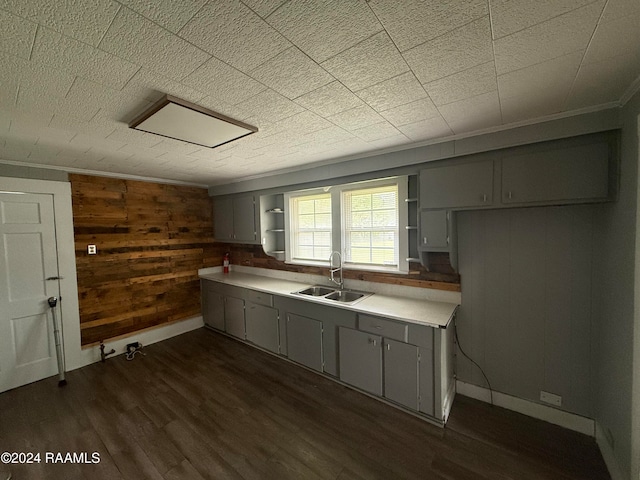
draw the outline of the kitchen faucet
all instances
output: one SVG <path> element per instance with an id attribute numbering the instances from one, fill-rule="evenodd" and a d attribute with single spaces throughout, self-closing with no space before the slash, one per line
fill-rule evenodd
<path id="1" fill-rule="evenodd" d="M 330 256 L 329 260 L 330 264 L 330 280 L 339 286 L 339 289 L 342 290 L 344 289 L 343 269 L 342 257 L 339 251 L 333 251 Z M 336 267 L 334 264 L 334 258 L 337 254 L 338 260 L 338 264 Z M 340 276 L 339 280 L 335 280 L 335 273 L 340 272 Z"/>

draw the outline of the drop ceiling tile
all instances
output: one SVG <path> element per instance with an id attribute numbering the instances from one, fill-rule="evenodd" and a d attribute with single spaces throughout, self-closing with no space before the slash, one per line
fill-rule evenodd
<path id="1" fill-rule="evenodd" d="M 334 126 L 329 121 L 317 115 L 310 111 L 304 111 L 302 112 L 274 123 L 271 129 L 272 133 L 289 132 L 296 132 L 296 135 L 303 135 Z"/>
<path id="2" fill-rule="evenodd" d="M 365 2 L 357 1 L 330 0 L 322 2 L 307 0 L 298 0 L 284 4 L 268 17 L 267 21 L 293 43 L 318 63 L 323 62 L 365 40 L 384 29 Z"/>
<path id="3" fill-rule="evenodd" d="M 16 161 L 27 161 L 28 158 L 31 151 L 31 145 L 18 141 L 13 140 L 9 138 L 4 140 L 4 146 L 0 150 L 0 158 L 5 160 Z"/>
<path id="4" fill-rule="evenodd" d="M 22 89 L 40 90 L 56 97 L 65 97 L 74 81 L 76 77 L 72 74 L 61 71 L 57 71 L 36 62 L 31 62 L 15 56 L 0 52 L 0 64 L 2 67 L 0 70 L 0 85 L 5 89 L 14 91 L 18 86 Z"/>
<path id="5" fill-rule="evenodd" d="M 565 0 L 561 1 L 553 0 L 539 0 L 535 1 L 525 0 L 490 0 L 493 35 L 494 39 L 500 38 L 541 23 L 589 4 L 595 0 Z"/>
<path id="6" fill-rule="evenodd" d="M 1 82 L 0 83 L 0 108 L 4 108 L 8 109 L 13 107 L 16 105 L 18 90 L 18 85 L 7 85 Z"/>
<path id="7" fill-rule="evenodd" d="M 246 100 L 238 105 L 243 111 L 250 112 L 250 117 L 242 120 L 251 124 L 252 121 L 259 126 L 262 123 L 272 123 L 294 115 L 303 111 L 304 109 L 295 103 L 271 89 L 268 89 Z"/>
<path id="8" fill-rule="evenodd" d="M 384 120 L 383 122 L 367 126 L 359 129 L 353 130 L 354 135 L 367 142 L 373 142 L 382 139 L 399 135 L 400 133 L 394 126 Z"/>
<path id="9" fill-rule="evenodd" d="M 398 76 L 382 82 L 357 92 L 358 96 L 374 109 L 379 112 L 412 102 L 419 99 L 427 97 L 427 94 L 415 77 L 412 72 L 407 72 Z"/>
<path id="10" fill-rule="evenodd" d="M 538 97 L 550 94 L 561 97 L 566 98 L 575 78 L 583 56 L 583 52 L 579 51 L 525 68 L 498 76 L 498 87 L 501 101 L 512 97 L 523 97 L 528 96 L 534 102 Z"/>
<path id="11" fill-rule="evenodd" d="M 462 26 L 474 20 L 489 14 L 488 7 L 486 0 L 404 0 L 400 7 L 397 2 L 385 0 L 369 0 L 369 4 L 401 52 L 405 51 Z"/>
<path id="12" fill-rule="evenodd" d="M 239 103 L 265 90 L 266 87 L 233 67 L 228 65 L 214 57 L 201 66 L 194 72 L 185 78 L 182 83 L 202 92 L 215 99 L 219 99 L 227 103 L 234 105 Z"/>
<path id="13" fill-rule="evenodd" d="M 622 18 L 629 17 L 640 18 L 640 3 L 636 0 L 609 0 L 606 5 L 601 18 L 599 24 L 605 23 Z"/>
<path id="14" fill-rule="evenodd" d="M 384 122 L 386 120 L 368 105 L 364 105 L 350 110 L 345 111 L 327 118 L 331 122 L 345 129 L 353 132 L 354 131 L 373 124 Z"/>
<path id="15" fill-rule="evenodd" d="M 568 110 L 594 105 L 598 105 L 618 101 L 628 88 L 639 77 L 638 66 L 640 64 L 640 57 L 635 51 L 615 57 L 611 57 L 596 63 L 584 63 L 580 68 L 567 105 Z"/>
<path id="16" fill-rule="evenodd" d="M 62 70 L 81 77 L 118 89 L 123 88 L 127 82 L 138 70 L 139 66 L 115 56 L 40 26 L 37 33 L 31 60 L 55 70 Z"/>
<path id="17" fill-rule="evenodd" d="M 331 82 L 335 79 L 296 47 L 290 47 L 249 73 L 251 77 L 264 84 L 281 94 L 291 99 L 296 98 Z"/>
<path id="18" fill-rule="evenodd" d="M 640 55 L 640 11 L 638 15 L 630 15 L 599 23 L 588 47 L 584 60 L 585 63 L 597 63 L 622 54 L 629 54 L 634 53 Z M 640 75 L 640 68 L 638 72 Z"/>
<path id="19" fill-rule="evenodd" d="M 127 144 L 123 144 L 116 148 L 110 149 L 108 150 L 117 150 L 121 155 L 125 155 L 128 157 L 135 155 L 136 156 L 150 158 L 157 158 L 161 156 L 165 151 L 158 149 L 153 148 L 149 148 L 142 146 L 129 143 Z"/>
<path id="20" fill-rule="evenodd" d="M 182 0 L 178 1 L 172 0 L 154 0 L 153 2 L 146 0 L 119 0 L 126 6 L 163 27 L 172 32 L 176 33 L 200 10 L 207 0 Z"/>
<path id="21" fill-rule="evenodd" d="M 117 2 L 109 0 L 88 0 L 84 1 L 70 0 L 0 0 L 0 9 L 8 10 L 22 17 L 45 26 L 53 30 L 92 46 L 97 46 L 116 14 L 120 6 Z"/>
<path id="22" fill-rule="evenodd" d="M 0 25 L 2 25 L 2 29 L 0 29 L 0 51 L 11 53 L 25 59 L 29 59 L 36 34 L 37 24 L 11 14 L 0 9 Z"/>
<path id="23" fill-rule="evenodd" d="M 163 139 L 162 137 L 126 127 L 118 126 L 113 132 L 105 137 L 106 139 L 133 145 L 150 148 L 160 143 Z"/>
<path id="24" fill-rule="evenodd" d="M 403 125 L 398 127 L 401 132 L 413 141 L 420 141 L 452 135 L 453 133 L 449 126 L 442 117 L 439 115 L 434 117 Z"/>
<path id="25" fill-rule="evenodd" d="M 493 60 L 493 51 L 489 21 L 489 17 L 485 16 L 466 25 L 420 45 L 402 54 L 420 82 L 424 84 Z"/>
<path id="26" fill-rule="evenodd" d="M 243 0 L 243 3 L 253 10 L 257 14 L 264 19 L 268 17 L 272 13 L 279 7 L 288 0 Z"/>
<path id="27" fill-rule="evenodd" d="M 123 89 L 122 91 L 132 96 L 143 98 L 151 102 L 156 102 L 166 93 L 193 103 L 197 103 L 206 96 L 205 94 L 193 88 L 187 86 L 182 83 L 163 76 L 146 68 L 140 68 Z"/>
<path id="28" fill-rule="evenodd" d="M 163 138 L 160 142 L 150 148 L 160 150 L 169 154 L 184 155 L 188 155 L 193 153 L 202 149 L 202 147 L 197 145 L 173 139 L 169 138 Z"/>
<path id="29" fill-rule="evenodd" d="M 228 0 L 223 2 L 210 2 L 201 9 L 194 18 L 189 21 L 179 33 L 181 37 L 227 63 L 245 72 L 252 70 L 292 45 L 285 38 L 246 6 L 237 0 Z"/>
<path id="30" fill-rule="evenodd" d="M 213 111 L 227 116 L 233 119 L 240 120 L 244 118 L 248 118 L 252 112 L 247 112 L 238 105 L 231 105 L 220 99 L 207 96 L 195 103 L 203 107 Z"/>
<path id="31" fill-rule="evenodd" d="M 122 7 L 99 45 L 100 49 L 121 57 L 150 69 L 175 80 L 181 80 L 192 72 L 209 59 L 210 55 L 176 36 L 130 9 Z"/>
<path id="32" fill-rule="evenodd" d="M 60 115 L 54 115 L 49 124 L 50 127 L 76 133 L 84 133 L 89 135 L 98 136 L 105 138 L 111 134 L 118 128 L 127 128 L 126 124 L 114 120 L 109 118 L 105 118 L 103 112 L 99 112 L 92 118 L 90 122 L 84 122 L 72 117 L 68 117 Z"/>
<path id="33" fill-rule="evenodd" d="M 502 123 L 500 106 L 497 91 L 493 91 L 439 107 L 440 112 L 452 130 L 456 134 L 478 130 L 501 124 Z"/>
<path id="34" fill-rule="evenodd" d="M 393 125 L 398 126 L 404 125 L 432 118 L 440 115 L 437 109 L 430 98 L 424 98 L 405 105 L 399 106 L 381 113 L 382 116 Z"/>
<path id="35" fill-rule="evenodd" d="M 391 40 L 385 32 L 380 32 L 355 46 L 322 63 L 322 67 L 343 83 L 346 87 L 355 92 L 406 72 L 409 68 Z"/>
<path id="36" fill-rule="evenodd" d="M 127 146 L 124 143 L 84 134 L 77 134 L 69 143 L 71 146 L 79 151 L 86 152 L 90 150 L 114 151 L 123 149 Z"/>
<path id="37" fill-rule="evenodd" d="M 559 57 L 572 52 L 585 49 L 594 31 L 603 6 L 601 0 L 591 4 L 500 39 L 494 41 L 496 68 L 499 75 Z"/>
<path id="38" fill-rule="evenodd" d="M 33 127 L 27 123 L 18 122 L 12 121 L 11 125 L 8 132 L 10 136 L 13 140 L 19 141 L 27 144 L 35 145 L 38 139 L 38 129 Z"/>
<path id="39" fill-rule="evenodd" d="M 338 81 L 336 81 L 315 90 L 295 99 L 295 102 L 323 117 L 328 117 L 349 109 L 364 105 L 363 101 Z"/>
<path id="40" fill-rule="evenodd" d="M 93 105 L 86 105 L 71 99 L 53 97 L 39 90 L 23 89 L 18 93 L 17 107 L 23 111 L 27 112 L 53 115 L 54 114 L 75 118 L 82 121 L 89 122 L 97 113 L 100 107 Z"/>
<path id="41" fill-rule="evenodd" d="M 423 86 L 436 106 L 450 103 L 491 91 L 495 91 L 497 87 L 496 79 L 495 64 L 491 61 L 434 81 Z"/>

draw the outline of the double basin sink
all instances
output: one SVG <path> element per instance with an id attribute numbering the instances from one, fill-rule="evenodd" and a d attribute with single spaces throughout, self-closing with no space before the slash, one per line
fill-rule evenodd
<path id="1" fill-rule="evenodd" d="M 326 300 L 329 302 L 333 302 L 347 304 L 352 304 L 373 294 L 374 293 L 351 291 L 353 290 L 340 290 L 329 287 L 321 286 L 312 286 L 292 293 L 299 295 L 313 298 L 319 300 Z"/>

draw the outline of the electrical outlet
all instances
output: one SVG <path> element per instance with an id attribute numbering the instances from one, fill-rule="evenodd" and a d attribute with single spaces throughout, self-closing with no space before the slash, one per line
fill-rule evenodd
<path id="1" fill-rule="evenodd" d="M 562 403 L 562 397 L 558 395 L 543 391 L 540 391 L 540 399 L 541 401 L 555 406 L 560 407 Z"/>
<path id="2" fill-rule="evenodd" d="M 96 245 L 89 244 L 87 248 L 88 252 L 89 255 L 93 255 L 97 254 L 97 250 Z"/>

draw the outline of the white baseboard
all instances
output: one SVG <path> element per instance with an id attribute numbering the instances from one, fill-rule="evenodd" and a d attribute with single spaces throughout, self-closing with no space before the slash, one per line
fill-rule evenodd
<path id="1" fill-rule="evenodd" d="M 612 480 L 627 480 L 627 478 L 623 475 L 619 466 L 612 447 L 608 440 L 603 428 L 598 422 L 595 422 L 595 439 L 610 474 Z"/>
<path id="2" fill-rule="evenodd" d="M 144 346 L 152 344 L 202 327 L 204 324 L 202 315 L 173 323 L 167 325 L 138 332 L 134 332 L 128 336 L 105 342 L 105 351 L 115 350 L 115 355 L 121 354 L 125 352 L 127 344 L 134 342 L 140 342 Z M 67 372 L 97 362 L 101 361 L 100 350 L 98 345 L 86 349 L 82 349 L 80 357 L 70 365 L 67 361 Z"/>
<path id="3" fill-rule="evenodd" d="M 493 401 L 494 405 L 524 414 L 593 437 L 595 434 L 595 424 L 594 420 L 589 418 L 567 412 L 551 407 L 502 393 L 493 391 Z M 457 380 L 456 385 L 457 393 L 489 403 L 490 403 L 490 393 L 488 389 Z"/>

